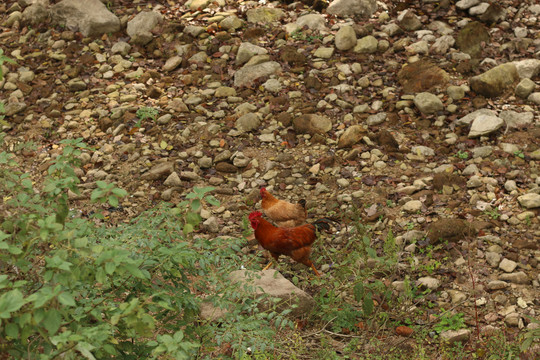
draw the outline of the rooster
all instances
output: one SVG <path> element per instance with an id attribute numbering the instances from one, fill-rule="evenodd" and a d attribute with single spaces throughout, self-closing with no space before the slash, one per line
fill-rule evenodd
<path id="1" fill-rule="evenodd" d="M 309 258 L 311 251 L 311 246 L 317 237 L 315 225 L 307 224 L 295 227 L 276 227 L 266 220 L 262 218 L 262 212 L 255 211 L 249 214 L 249 219 L 251 226 L 254 230 L 255 238 L 262 247 L 270 252 L 273 257 L 277 261 L 280 255 L 285 255 L 290 257 L 297 262 L 301 263 L 312 268 L 316 275 L 321 276 Z M 267 269 L 272 265 L 271 261 L 263 270 Z"/>
<path id="2" fill-rule="evenodd" d="M 260 194 L 262 199 L 261 206 L 266 216 L 275 223 L 278 227 L 294 227 L 306 224 L 307 215 L 306 200 L 302 199 L 295 204 L 282 200 L 276 198 L 263 187 L 260 190 Z M 331 217 L 325 217 L 312 222 L 319 230 L 323 230 L 329 232 L 332 223 L 340 230 L 339 222 L 335 219 Z"/>
<path id="3" fill-rule="evenodd" d="M 282 200 L 276 198 L 263 187 L 260 190 L 260 194 L 262 199 L 261 206 L 266 216 L 276 223 L 280 227 L 293 227 L 302 225 L 306 223 L 307 213 L 305 200 L 300 200 L 299 203 L 295 204 Z"/>

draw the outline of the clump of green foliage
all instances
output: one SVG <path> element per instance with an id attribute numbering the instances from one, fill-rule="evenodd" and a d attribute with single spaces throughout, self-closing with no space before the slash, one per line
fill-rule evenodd
<path id="1" fill-rule="evenodd" d="M 220 203 L 209 193 L 213 188 L 196 188 L 177 206 L 167 204 L 142 214 L 129 223 L 115 227 L 105 226 L 99 213 L 92 218 L 77 216 L 67 192 L 79 193 L 77 177 L 74 168 L 79 166 L 79 155 L 88 148 L 80 139 L 60 141 L 63 153 L 55 158 L 42 185 L 34 183 L 30 175 L 21 169 L 14 153 L 0 152 L 0 193 L 3 203 L 0 213 L 0 348 L 14 358 L 43 359 L 117 358 L 128 359 L 192 359 L 198 354 L 211 354 L 228 343 L 231 355 L 240 357 L 249 350 L 264 351 L 271 348 L 275 327 L 292 326 L 284 312 L 258 310 L 261 299 L 253 297 L 245 300 L 245 291 L 226 279 L 228 273 L 247 262 L 240 250 L 242 239 L 207 239 L 196 236 L 195 231 L 201 220 L 199 213 L 201 207 Z M 91 195 L 92 201 L 116 206 L 127 193 L 113 184 L 99 183 Z M 228 311 L 218 323 L 202 319 L 198 313 L 203 300 Z"/>
<path id="2" fill-rule="evenodd" d="M 137 110 L 136 115 L 138 119 L 136 126 L 137 127 L 141 127 L 142 120 L 143 121 L 147 119 L 151 119 L 154 121 L 156 120 L 158 113 L 159 115 L 159 110 L 155 108 L 151 107 L 142 107 Z"/>

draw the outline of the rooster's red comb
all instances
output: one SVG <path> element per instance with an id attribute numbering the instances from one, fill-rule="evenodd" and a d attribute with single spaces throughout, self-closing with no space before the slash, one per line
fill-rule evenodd
<path id="1" fill-rule="evenodd" d="M 262 213 L 258 211 L 253 211 L 255 212 L 250 213 L 249 218 L 249 220 L 251 220 L 255 218 L 261 217 L 262 215 Z"/>
<path id="2" fill-rule="evenodd" d="M 262 194 L 266 192 L 267 191 L 265 187 L 263 187 L 260 189 L 260 193 Z"/>

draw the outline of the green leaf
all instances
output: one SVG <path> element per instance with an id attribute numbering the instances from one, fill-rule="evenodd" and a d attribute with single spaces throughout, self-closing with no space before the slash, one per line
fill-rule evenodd
<path id="1" fill-rule="evenodd" d="M 103 189 L 107 189 L 108 185 L 106 182 L 102 181 L 96 181 L 96 186 L 97 184 L 98 188 Z"/>
<path id="2" fill-rule="evenodd" d="M 201 219 L 200 215 L 194 212 L 188 212 L 186 215 L 186 222 L 194 226 L 196 226 L 200 223 Z"/>
<path id="3" fill-rule="evenodd" d="M 59 294 L 58 299 L 60 303 L 66 306 L 76 306 L 76 303 L 73 297 L 70 293 L 64 292 L 63 292 Z"/>
<path id="4" fill-rule="evenodd" d="M 191 207 L 193 211 L 197 212 L 200 208 L 201 207 L 201 203 L 199 199 L 193 199 L 192 204 L 191 202 Z"/>
<path id="5" fill-rule="evenodd" d="M 183 229 L 183 233 L 186 235 L 193 232 L 194 230 L 194 226 L 188 223 L 186 224 L 185 224 Z"/>
<path id="6" fill-rule="evenodd" d="M 91 201 L 93 201 L 93 202 L 102 197 L 103 192 L 102 191 L 98 189 L 94 189 L 91 194 Z"/>
<path id="7" fill-rule="evenodd" d="M 26 178 L 21 181 L 21 185 L 26 188 L 28 189 L 32 189 L 32 181 L 30 179 Z"/>
<path id="8" fill-rule="evenodd" d="M 145 278 L 142 272 L 138 267 L 133 264 L 124 264 L 123 267 L 131 274 L 135 277 L 140 279 L 144 279 Z"/>
<path id="9" fill-rule="evenodd" d="M 112 262 L 107 262 L 105 265 L 105 272 L 109 275 L 110 275 L 114 272 L 116 268 L 116 264 Z"/>
<path id="10" fill-rule="evenodd" d="M 373 313 L 374 307 L 374 303 L 372 298 L 372 294 L 371 292 L 367 292 L 364 297 L 363 308 L 364 314 L 367 316 L 371 315 Z"/>
<path id="11" fill-rule="evenodd" d="M 17 339 L 19 336 L 19 329 L 16 323 L 7 323 L 5 327 L 5 331 L 6 335 L 14 339 Z"/>
<path id="12" fill-rule="evenodd" d="M 58 310 L 57 310 L 53 308 L 46 311 L 45 316 L 43 320 L 43 325 L 48 332 L 51 336 L 55 334 L 58 330 L 61 324 L 62 319 L 61 315 Z"/>
<path id="13" fill-rule="evenodd" d="M 5 319 L 9 318 L 11 313 L 16 311 L 20 309 L 24 304 L 23 295 L 18 289 L 14 289 L 0 296 L 0 317 Z"/>
<path id="14" fill-rule="evenodd" d="M 353 290 L 354 296 L 356 301 L 361 302 L 364 297 L 364 287 L 363 283 L 359 283 L 355 285 Z"/>
<path id="15" fill-rule="evenodd" d="M 84 342 L 79 342 L 76 346 L 76 348 L 86 359 L 95 360 L 95 358 L 91 352 L 95 347 L 92 345 L 88 343 Z"/>
<path id="16" fill-rule="evenodd" d="M 113 190 L 112 188 L 112 193 L 119 197 L 124 197 L 128 194 L 126 190 L 119 188 L 114 188 Z"/>
<path id="17" fill-rule="evenodd" d="M 11 237 L 11 235 L 9 234 L 7 234 L 0 230 L 0 241 L 2 241 L 6 239 Z"/>
<path id="18" fill-rule="evenodd" d="M 81 238 L 77 238 L 73 241 L 74 247 L 79 248 L 86 247 L 88 244 L 88 239 L 85 237 Z"/>
<path id="19" fill-rule="evenodd" d="M 119 203 L 119 201 L 117 197 L 113 195 L 109 195 L 108 200 L 109 204 L 113 207 L 117 207 Z"/>
<path id="20" fill-rule="evenodd" d="M 9 250 L 8 250 L 11 254 L 16 255 L 18 255 L 22 253 L 23 251 L 19 248 L 15 246 L 9 246 Z"/>
<path id="21" fill-rule="evenodd" d="M 215 206 L 219 206 L 220 204 L 219 200 L 218 200 L 213 196 L 211 195 L 209 195 L 205 197 L 205 199 L 210 205 Z"/>

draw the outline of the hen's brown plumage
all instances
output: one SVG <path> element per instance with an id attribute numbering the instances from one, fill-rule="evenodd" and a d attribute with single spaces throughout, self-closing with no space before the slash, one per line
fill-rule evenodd
<path id="1" fill-rule="evenodd" d="M 249 216 L 250 223 L 254 231 L 255 237 L 261 246 L 270 252 L 273 257 L 277 260 L 280 255 L 285 255 L 290 257 L 297 262 L 301 263 L 312 268 L 318 277 L 320 275 L 309 258 L 311 251 L 311 246 L 316 238 L 316 231 L 314 226 L 310 224 L 306 224 L 295 227 L 276 227 L 266 220 L 262 218 L 261 212 L 252 212 Z"/>
<path id="2" fill-rule="evenodd" d="M 307 211 L 305 207 L 301 203 L 295 204 L 282 200 L 276 198 L 264 188 L 260 188 L 260 193 L 262 200 L 261 205 L 265 215 L 280 227 L 292 227 L 299 226 L 306 223 Z"/>

